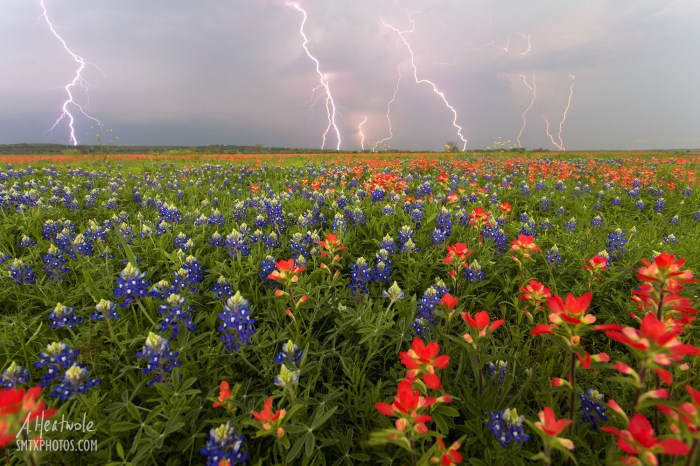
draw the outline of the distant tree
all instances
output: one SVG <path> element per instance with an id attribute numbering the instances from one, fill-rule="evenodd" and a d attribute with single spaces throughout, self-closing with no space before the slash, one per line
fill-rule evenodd
<path id="1" fill-rule="evenodd" d="M 454 153 L 459 152 L 459 148 L 456 142 L 453 141 L 449 141 L 445 144 L 445 148 L 446 152 Z"/>

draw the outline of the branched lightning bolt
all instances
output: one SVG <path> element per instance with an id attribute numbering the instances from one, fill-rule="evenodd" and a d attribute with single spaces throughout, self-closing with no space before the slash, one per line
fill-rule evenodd
<path id="1" fill-rule="evenodd" d="M 567 118 L 567 115 L 571 105 L 571 100 L 572 100 L 575 76 L 571 74 L 569 76 L 571 79 L 571 84 L 569 90 L 569 94 L 566 106 L 564 111 L 559 125 L 559 129 L 557 134 L 557 138 L 559 142 L 557 143 L 554 138 L 550 133 L 549 128 L 549 121 L 544 117 L 546 133 L 552 143 L 556 147 L 561 151 L 566 150 L 563 143 L 562 136 L 563 126 Z"/>
<path id="2" fill-rule="evenodd" d="M 365 149 L 365 145 L 364 147 L 365 141 L 365 135 L 362 128 L 363 128 L 364 124 L 367 122 L 368 118 L 366 115 L 358 126 L 358 134 L 360 138 L 361 148 L 363 152 Z"/>
<path id="3" fill-rule="evenodd" d="M 521 115 L 522 125 L 518 134 L 517 139 L 518 146 L 522 147 L 521 141 L 521 137 L 523 133 L 526 126 L 527 120 L 526 116 L 533 106 L 537 97 L 536 90 L 536 86 L 535 75 L 533 72 L 532 79 L 532 85 L 529 84 L 526 75 L 519 75 L 522 77 L 524 85 L 531 91 L 532 95 L 531 101 L 527 107 Z"/>
<path id="4" fill-rule="evenodd" d="M 332 128 L 335 133 L 337 141 L 336 150 L 340 150 L 341 142 L 341 137 L 340 132 L 335 120 L 336 116 L 336 109 L 335 102 L 332 96 L 329 84 L 325 74 L 321 71 L 320 62 L 310 51 L 308 47 L 308 39 L 305 33 L 304 28 L 307 18 L 307 13 L 297 2 L 287 2 L 286 5 L 292 7 L 301 13 L 303 18 L 299 29 L 299 33 L 303 40 L 302 46 L 307 56 L 314 62 L 316 72 L 319 77 L 320 83 L 325 93 L 325 101 L 328 120 L 328 124 L 322 138 L 321 149 L 324 149 L 328 134 Z"/>
<path id="5" fill-rule="evenodd" d="M 418 77 L 418 69 L 415 63 L 414 51 L 405 36 L 406 33 L 411 33 L 415 31 L 415 21 L 411 17 L 410 20 L 412 26 L 410 30 L 402 31 L 395 27 L 383 21 L 383 25 L 397 33 L 409 52 L 410 56 L 410 63 L 413 70 L 414 81 L 418 84 L 427 84 L 431 86 L 434 93 L 438 95 L 444 103 L 447 108 L 452 112 L 453 116 L 452 124 L 456 128 L 458 137 L 462 141 L 463 145 L 462 150 L 465 150 L 468 141 L 462 134 L 463 129 L 457 122 L 458 117 L 457 112 L 453 106 L 448 101 L 444 93 L 438 89 L 434 82 L 427 79 L 422 79 Z"/>
<path id="6" fill-rule="evenodd" d="M 388 131 L 389 135 L 373 144 L 372 148 L 372 152 L 376 152 L 378 146 L 392 139 L 393 137 L 393 132 L 391 118 L 391 108 L 396 98 L 399 88 L 402 76 L 401 72 L 399 67 L 397 67 L 398 76 L 395 88 L 391 98 L 387 105 L 386 118 L 388 125 Z"/>
<path id="7" fill-rule="evenodd" d="M 75 101 L 73 91 L 76 86 L 80 87 L 87 93 L 87 84 L 82 75 L 87 63 L 84 58 L 74 52 L 70 49 L 65 41 L 57 32 L 49 18 L 47 10 L 43 0 L 39 0 L 42 11 L 41 17 L 44 18 L 53 36 L 59 41 L 66 52 L 71 56 L 78 66 L 72 80 L 64 86 L 68 98 L 63 102 L 61 114 L 54 123 L 50 130 L 52 131 L 66 118 L 69 130 L 69 140 L 72 145 L 77 145 L 78 141 L 75 135 L 75 127 L 74 129 L 75 118 L 70 109 L 71 106 L 76 108 L 79 112 L 89 119 L 97 123 L 101 130 L 103 126 L 102 122 L 90 115 L 85 111 L 84 106 Z"/>

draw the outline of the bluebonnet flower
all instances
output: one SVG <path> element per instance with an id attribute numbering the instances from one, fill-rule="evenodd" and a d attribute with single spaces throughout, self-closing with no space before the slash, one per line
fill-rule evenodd
<path id="1" fill-rule="evenodd" d="M 519 221 L 522 223 L 526 223 L 530 221 L 530 219 L 527 213 L 521 213 L 519 216 Z"/>
<path id="2" fill-rule="evenodd" d="M 347 223 L 342 213 L 339 212 L 335 214 L 333 222 L 331 228 L 333 232 L 337 232 L 342 234 L 346 229 L 347 231 Z"/>
<path id="3" fill-rule="evenodd" d="M 147 295 L 157 299 L 164 300 L 170 295 L 173 290 L 173 288 L 170 282 L 166 280 L 161 280 L 154 284 L 149 291 Z"/>
<path id="4" fill-rule="evenodd" d="M 280 367 L 280 372 L 274 379 L 274 384 L 283 388 L 291 390 L 299 381 L 299 370 L 290 370 L 284 363 Z"/>
<path id="5" fill-rule="evenodd" d="M 392 205 L 390 204 L 385 204 L 385 205 L 382 209 L 382 213 L 386 215 L 393 215 L 394 213 L 394 209 Z"/>
<path id="6" fill-rule="evenodd" d="M 174 249 L 179 249 L 186 250 L 186 244 L 190 239 L 187 235 L 182 232 L 175 236 L 173 243 Z"/>
<path id="7" fill-rule="evenodd" d="M 26 265 L 19 259 L 14 259 L 10 265 L 9 270 L 9 277 L 13 280 L 15 284 L 36 284 L 36 278 L 33 271 L 33 267 L 30 265 Z"/>
<path id="8" fill-rule="evenodd" d="M 421 225 L 423 218 L 423 212 L 421 209 L 415 208 L 411 210 L 411 219 L 415 224 L 418 229 Z"/>
<path id="9" fill-rule="evenodd" d="M 391 277 L 392 271 L 389 264 L 385 261 L 381 259 L 378 259 L 374 266 L 372 273 L 372 281 L 378 283 L 384 282 L 389 283 L 391 282 Z"/>
<path id="10" fill-rule="evenodd" d="M 240 347 L 242 343 L 249 347 L 252 335 L 256 333 L 256 329 L 254 328 L 255 320 L 250 317 L 251 313 L 248 300 L 242 297 L 240 292 L 236 292 L 234 296 L 228 298 L 224 305 L 223 311 L 217 315 L 222 321 L 222 325 L 217 329 L 222 335 L 219 339 L 226 344 L 226 348 L 230 351 L 237 351 Z"/>
<path id="11" fill-rule="evenodd" d="M 497 228 L 498 227 L 488 225 L 488 226 L 483 227 L 479 234 L 481 238 L 485 240 L 489 239 L 493 241 L 492 248 L 500 253 L 504 253 L 509 248 L 509 244 L 507 235 L 502 230 Z"/>
<path id="12" fill-rule="evenodd" d="M 130 262 L 129 262 L 124 269 L 120 272 L 120 276 L 117 280 L 114 290 L 114 297 L 118 299 L 124 297 L 120 307 L 127 307 L 131 305 L 135 299 L 142 298 L 148 295 L 148 290 L 149 282 L 145 280 L 145 273 L 143 273 Z"/>
<path id="13" fill-rule="evenodd" d="M 76 316 L 74 307 L 68 307 L 58 302 L 54 309 L 50 312 L 49 317 L 52 321 L 49 325 L 52 328 L 66 328 L 71 330 L 75 329 L 75 325 L 83 322 L 84 318 L 79 316 Z"/>
<path id="14" fill-rule="evenodd" d="M 211 235 L 211 237 L 209 243 L 210 245 L 218 247 L 223 246 L 225 244 L 223 236 L 217 231 Z"/>
<path id="15" fill-rule="evenodd" d="M 611 259 L 618 259 L 627 252 L 624 248 L 627 243 L 626 235 L 619 227 L 616 230 L 608 235 L 608 241 L 606 244 L 606 249 L 608 252 Z"/>
<path id="16" fill-rule="evenodd" d="M 621 205 L 621 201 L 619 197 L 620 196 L 616 196 L 616 197 L 612 199 L 611 204 L 615 206 L 619 206 Z"/>
<path id="17" fill-rule="evenodd" d="M 101 384 L 101 379 L 92 379 L 88 378 L 89 369 L 77 363 L 73 363 L 65 372 L 61 383 L 52 387 L 50 396 L 54 398 L 59 398 L 59 401 L 65 401 L 77 394 L 84 394 L 88 389 Z"/>
<path id="18" fill-rule="evenodd" d="M 432 242 L 433 245 L 440 244 L 444 243 L 448 238 L 449 234 L 450 233 L 440 228 L 436 227 L 430 235 Z"/>
<path id="19" fill-rule="evenodd" d="M 382 296 L 390 299 L 391 303 L 393 303 L 402 299 L 405 297 L 405 293 L 401 289 L 395 280 L 390 287 L 386 290 L 382 290 Z"/>
<path id="20" fill-rule="evenodd" d="M 120 317 L 117 311 L 117 305 L 113 302 L 105 299 L 101 299 L 99 303 L 97 303 L 95 307 L 95 312 L 89 317 L 93 320 L 103 320 L 106 318 L 111 319 L 115 319 Z"/>
<path id="21" fill-rule="evenodd" d="M 366 220 L 365 215 L 363 211 L 360 207 L 355 207 L 350 213 L 349 217 L 352 225 L 358 225 L 363 226 L 366 224 Z"/>
<path id="22" fill-rule="evenodd" d="M 530 190 L 528 186 L 525 181 L 521 181 L 520 186 L 519 184 L 520 188 L 522 194 L 527 195 L 530 193 Z"/>
<path id="23" fill-rule="evenodd" d="M 468 280 L 472 283 L 484 281 L 485 275 L 480 264 L 474 259 L 469 265 L 469 266 L 464 268 L 462 272 L 464 278 Z"/>
<path id="24" fill-rule="evenodd" d="M 581 402 L 581 407 L 582 417 L 580 421 L 582 423 L 589 423 L 596 432 L 599 432 L 598 425 L 601 422 L 606 422 L 608 419 L 605 413 L 606 409 L 604 401 L 604 395 L 596 390 L 588 387 L 584 395 L 578 394 L 577 395 Z"/>
<path id="25" fill-rule="evenodd" d="M 209 225 L 213 225 L 224 226 L 226 222 L 223 216 L 219 210 L 215 208 L 216 209 L 213 209 L 209 217 L 206 222 Z"/>
<path id="26" fill-rule="evenodd" d="M 369 266 L 363 256 L 357 259 L 355 264 L 350 265 L 351 273 L 351 279 L 347 286 L 355 294 L 361 293 L 368 294 L 369 290 L 367 287 L 367 283 L 371 282 L 372 274 Z"/>
<path id="27" fill-rule="evenodd" d="M 601 210 L 602 206 L 601 202 L 597 202 L 593 205 L 592 209 L 595 211 Z"/>
<path id="28" fill-rule="evenodd" d="M 661 197 L 656 200 L 653 208 L 654 212 L 663 212 L 665 207 L 666 202 L 664 198 Z"/>
<path id="29" fill-rule="evenodd" d="M 404 225 L 399 229 L 398 234 L 398 238 L 400 247 L 403 247 L 408 240 L 413 238 L 414 234 L 414 233 L 413 229 L 409 226 L 408 225 Z"/>
<path id="30" fill-rule="evenodd" d="M 693 220 L 700 222 L 700 210 L 698 210 L 693 216 Z"/>
<path id="31" fill-rule="evenodd" d="M 204 270 L 196 257 L 189 255 L 185 260 L 183 265 L 174 274 L 173 289 L 179 291 L 186 289 L 196 293 L 198 290 L 198 285 L 204 281 Z"/>
<path id="32" fill-rule="evenodd" d="M 561 258 L 559 248 L 555 245 L 544 253 L 547 261 L 555 265 L 559 264 L 559 263 L 563 262 L 563 259 Z"/>
<path id="33" fill-rule="evenodd" d="M 558 180 L 555 185 L 555 189 L 561 191 L 566 191 L 566 188 L 563 182 L 564 181 Z"/>
<path id="34" fill-rule="evenodd" d="M 263 241 L 266 250 L 269 250 L 282 247 L 282 244 L 276 232 L 272 231 L 267 235 L 263 237 Z"/>
<path id="35" fill-rule="evenodd" d="M 565 215 L 566 213 L 566 212 L 563 206 L 560 206 L 556 211 L 555 213 L 558 215 Z"/>
<path id="36" fill-rule="evenodd" d="M 25 234 L 26 235 L 23 235 L 19 244 L 17 245 L 20 247 L 29 247 L 37 244 L 37 242 Z"/>
<path id="37" fill-rule="evenodd" d="M 73 243 L 73 249 L 79 254 L 85 256 L 91 256 L 94 252 L 92 242 L 88 239 L 81 233 L 74 238 Z"/>
<path id="38" fill-rule="evenodd" d="M 169 227 L 168 223 L 164 220 L 163 220 L 156 225 L 156 236 L 161 236 L 167 233 L 169 228 Z"/>
<path id="39" fill-rule="evenodd" d="M 680 223 L 680 219 L 678 215 L 674 215 L 669 221 L 673 224 L 678 224 Z"/>
<path id="40" fill-rule="evenodd" d="M 276 270 L 275 261 L 276 263 L 274 256 L 267 255 L 265 259 L 259 263 L 261 269 L 257 276 L 261 279 L 264 286 L 272 287 L 275 283 L 275 281 L 268 278 L 271 273 Z"/>
<path id="41" fill-rule="evenodd" d="M 681 191 L 681 195 L 688 197 L 691 196 L 692 192 L 692 189 L 689 187 L 687 187 L 682 190 Z"/>
<path id="42" fill-rule="evenodd" d="M 371 198 L 372 202 L 379 202 L 383 200 L 384 200 L 385 194 L 384 190 L 381 186 L 377 186 L 372 190 L 371 194 Z"/>
<path id="43" fill-rule="evenodd" d="M 179 324 L 183 323 L 186 328 L 191 331 L 196 330 L 192 319 L 192 314 L 193 308 L 187 305 L 185 298 L 177 294 L 173 293 L 168 296 L 165 304 L 159 306 L 158 311 L 163 317 L 159 331 L 163 332 L 170 328 L 174 339 L 178 336 L 180 327 Z"/>
<path id="44" fill-rule="evenodd" d="M 178 367 L 182 364 L 177 358 L 180 353 L 169 350 L 169 340 L 166 339 L 152 332 L 151 331 L 146 339 L 145 344 L 142 350 L 136 353 L 137 358 L 146 359 L 146 365 L 143 369 L 143 374 L 153 374 L 153 378 L 147 383 L 149 387 L 164 380 L 166 375 L 170 373 L 174 368 Z"/>
<path id="45" fill-rule="evenodd" d="M 233 229 L 231 233 L 226 236 L 225 245 L 227 249 L 229 256 L 235 256 L 238 252 L 243 257 L 250 255 L 251 250 L 248 246 L 248 241 L 245 234 L 242 233 L 235 229 Z"/>
<path id="46" fill-rule="evenodd" d="M 446 236 L 449 236 L 451 233 L 453 224 L 450 212 L 447 208 L 443 206 L 439 214 L 437 215 L 436 220 L 437 221 L 436 228 L 441 230 L 445 232 Z"/>
<path id="47" fill-rule="evenodd" d="M 491 420 L 487 423 L 487 427 L 491 430 L 501 446 L 506 447 L 510 442 L 514 442 L 518 444 L 528 441 L 530 437 L 524 430 L 523 421 L 524 423 L 524 416 L 519 416 L 516 409 L 507 408 L 506 410 L 489 413 Z"/>
<path id="48" fill-rule="evenodd" d="M 591 221 L 591 226 L 597 228 L 597 227 L 601 227 L 603 224 L 603 218 L 598 215 L 596 215 Z"/>
<path id="49" fill-rule="evenodd" d="M 30 376 L 28 370 L 18 365 L 13 361 L 7 369 L 0 376 L 0 387 L 8 389 L 15 388 L 29 382 Z"/>
<path id="50" fill-rule="evenodd" d="M 220 275 L 211 291 L 217 295 L 217 299 L 227 299 L 234 294 L 232 285 L 228 283 L 228 280 L 222 275 Z"/>
<path id="51" fill-rule="evenodd" d="M 672 234 L 668 234 L 670 235 L 664 237 L 663 240 L 666 243 L 675 242 L 673 243 L 677 242 L 676 236 Z"/>
<path id="52" fill-rule="evenodd" d="M 443 283 L 440 283 L 427 288 L 424 292 L 423 296 L 419 299 L 417 309 L 418 313 L 411 326 L 418 336 L 423 337 L 426 330 L 429 330 L 428 324 L 435 324 L 434 309 L 441 300 L 447 290 Z"/>
<path id="53" fill-rule="evenodd" d="M 540 222 L 540 226 L 539 227 L 542 231 L 546 231 L 553 230 L 554 228 L 553 224 L 550 222 L 549 218 L 547 218 Z"/>
<path id="54" fill-rule="evenodd" d="M 218 466 L 228 460 L 228 464 L 244 463 L 248 459 L 248 454 L 247 450 L 242 450 L 244 435 L 237 435 L 233 427 L 228 423 L 222 424 L 217 428 L 211 428 L 209 439 L 207 440 L 205 448 L 200 449 L 200 454 L 207 457 L 206 466 Z"/>
<path id="55" fill-rule="evenodd" d="M 62 374 L 66 369 L 70 367 L 76 362 L 79 350 L 73 350 L 68 344 L 61 342 L 55 342 L 48 345 L 45 351 L 40 353 L 40 360 L 34 363 L 34 367 L 46 368 L 46 373 L 42 375 L 42 380 L 39 384 L 43 387 L 47 386 Z"/>
<path id="56" fill-rule="evenodd" d="M 540 199 L 540 210 L 545 211 L 549 210 L 550 206 L 550 202 L 549 198 L 545 196 Z"/>
<path id="57" fill-rule="evenodd" d="M 51 244 L 46 254 L 42 256 L 44 264 L 43 270 L 46 271 L 48 277 L 57 282 L 61 280 L 65 274 L 69 272 L 70 269 L 65 265 L 68 261 L 54 244 Z"/>
<path id="58" fill-rule="evenodd" d="M 274 363 L 281 364 L 285 362 L 283 361 L 288 361 L 297 366 L 303 356 L 303 352 L 298 345 L 291 340 L 289 340 L 282 345 L 282 351 L 274 356 Z"/>
<path id="59" fill-rule="evenodd" d="M 498 360 L 495 362 L 488 362 L 487 367 L 488 372 L 485 377 L 490 380 L 493 379 L 496 374 L 498 374 L 497 380 L 499 385 L 504 383 L 508 368 L 508 361 Z"/>
<path id="60" fill-rule="evenodd" d="M 197 226 L 201 226 L 205 224 L 208 218 L 203 214 L 200 214 L 194 222 L 194 225 Z"/>
<path id="61" fill-rule="evenodd" d="M 0 264 L 2 264 L 4 263 L 12 257 L 7 254 L 3 253 L 0 253 Z"/>
<path id="62" fill-rule="evenodd" d="M 122 237 L 126 242 L 128 244 L 133 244 L 132 240 L 136 238 L 136 236 L 133 232 L 132 228 L 128 223 L 122 222 L 119 227 L 119 232 Z M 60 237 L 61 236 L 57 237 L 57 243 Z"/>
<path id="63" fill-rule="evenodd" d="M 644 210 L 645 206 L 645 204 L 643 200 L 639 199 L 634 205 L 634 207 L 638 210 Z"/>

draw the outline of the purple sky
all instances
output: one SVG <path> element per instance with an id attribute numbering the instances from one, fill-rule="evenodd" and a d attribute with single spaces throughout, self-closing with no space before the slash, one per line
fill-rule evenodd
<path id="1" fill-rule="evenodd" d="M 336 107 L 335 120 L 342 150 L 372 149 L 441 150 L 448 140 L 463 145 L 453 118 L 470 148 L 522 146 L 528 148 L 607 149 L 700 148 L 700 3 L 696 0 L 532 0 L 297 0 L 309 15 L 305 26 L 309 51 L 317 58 Z M 301 13 L 283 0 L 123 0 L 110 2 L 89 0 L 44 0 L 50 19 L 71 50 L 89 62 L 83 74 L 90 87 L 88 113 L 102 121 L 107 132 L 99 137 L 97 123 L 76 113 L 75 136 L 80 144 L 177 145 L 233 144 L 319 148 L 328 123 L 325 99 L 315 65 L 302 49 Z M 0 24 L 0 62 L 4 64 L 0 84 L 0 143 L 37 142 L 70 143 L 66 119 L 49 132 L 67 95 L 63 87 L 73 79 L 77 65 L 48 29 L 38 0 L 4 0 Z M 394 29 L 409 31 L 415 20 L 415 31 L 402 34 L 415 53 L 416 76 L 406 44 Z M 391 106 L 392 139 L 377 143 L 390 136 L 386 109 L 396 89 L 399 72 L 402 77 Z M 324 148 L 334 149 L 339 144 L 332 127 Z M 559 129 L 573 83 L 571 104 L 560 136 Z M 86 92 L 75 89 L 75 101 L 86 104 Z M 430 80 L 454 109 L 454 114 L 428 82 L 415 82 Z M 549 121 L 552 138 L 547 136 L 545 119 Z"/>

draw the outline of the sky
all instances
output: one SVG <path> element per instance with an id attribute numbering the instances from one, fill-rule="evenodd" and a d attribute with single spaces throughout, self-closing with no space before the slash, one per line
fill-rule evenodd
<path id="1" fill-rule="evenodd" d="M 199 145 L 222 144 L 351 150 L 442 150 L 448 141 L 467 149 L 513 147 L 578 150 L 700 149 L 700 2 L 693 0 L 299 0 L 296 5 L 282 0 L 43 0 L 49 19 L 70 50 L 87 62 L 81 74 L 86 87 L 71 87 L 73 98 L 94 120 L 67 105 L 75 119 L 73 142 L 67 117 L 53 127 L 68 96 L 65 88 L 74 78 L 79 64 L 52 33 L 42 13 L 41 0 L 3 0 L 0 21 L 0 144 L 27 143 L 150 145 Z"/>

